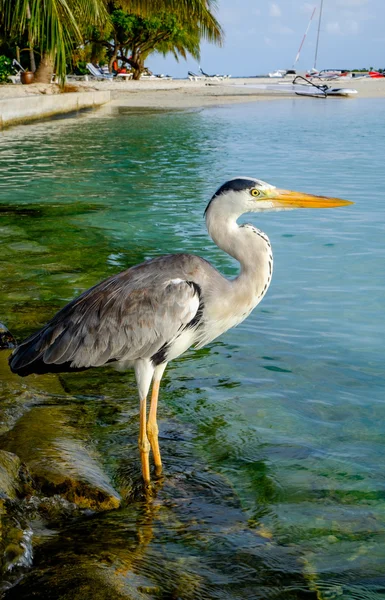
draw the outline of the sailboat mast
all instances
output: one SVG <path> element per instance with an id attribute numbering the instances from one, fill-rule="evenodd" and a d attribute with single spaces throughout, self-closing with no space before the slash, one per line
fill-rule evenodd
<path id="1" fill-rule="evenodd" d="M 311 16 L 306 30 L 302 40 L 297 54 L 293 64 L 293 69 L 294 69 L 300 57 L 301 51 L 305 41 L 311 25 L 313 19 L 316 11 L 316 7 L 315 6 Z"/>
<path id="2" fill-rule="evenodd" d="M 317 38 L 315 54 L 314 67 L 315 70 L 316 68 L 317 61 L 318 55 L 318 51 L 319 43 L 320 31 L 322 18 L 323 6 L 323 1 L 325 0 L 321 0 L 320 10 L 319 17 L 318 27 Z"/>

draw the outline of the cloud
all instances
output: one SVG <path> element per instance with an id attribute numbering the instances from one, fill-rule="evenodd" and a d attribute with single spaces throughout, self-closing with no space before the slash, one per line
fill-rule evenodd
<path id="1" fill-rule="evenodd" d="M 270 38 L 265 36 L 264 39 L 264 43 L 269 47 L 275 47 L 276 45 L 274 41 Z"/>
<path id="2" fill-rule="evenodd" d="M 290 27 L 276 23 L 269 28 L 270 32 L 271 32 L 278 35 L 291 35 L 295 32 Z"/>
<path id="3" fill-rule="evenodd" d="M 281 17 L 282 15 L 281 9 L 280 8 L 277 4 L 273 3 L 271 3 L 270 6 L 270 11 L 269 13 L 271 17 Z"/>
<path id="4" fill-rule="evenodd" d="M 363 6 L 367 4 L 368 2 L 368 0 L 337 0 L 337 5 L 345 7 L 350 7 Z"/>
<path id="5" fill-rule="evenodd" d="M 354 34 L 358 33 L 359 29 L 359 24 L 358 22 L 354 20 L 351 20 L 346 23 L 346 29 L 347 29 L 349 33 Z"/>
<path id="6" fill-rule="evenodd" d="M 327 32 L 332 35 L 356 35 L 359 31 L 359 23 L 355 20 L 352 19 L 348 20 L 344 20 L 342 26 L 339 21 L 328 22 L 326 26 Z"/>
<path id="7" fill-rule="evenodd" d="M 326 29 L 328 33 L 336 35 L 340 35 L 342 33 L 340 24 L 336 21 L 332 21 L 334 22 L 328 22 L 326 26 Z"/>
<path id="8" fill-rule="evenodd" d="M 311 15 L 310 14 L 313 12 L 315 5 L 308 2 L 305 2 L 301 7 L 301 12 Z"/>

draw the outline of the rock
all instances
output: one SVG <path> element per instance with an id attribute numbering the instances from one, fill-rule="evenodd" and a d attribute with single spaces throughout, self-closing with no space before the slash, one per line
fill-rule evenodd
<path id="1" fill-rule="evenodd" d="M 99 511 L 115 509 L 120 506 L 120 497 L 111 484 L 108 477 L 103 471 L 98 461 L 99 457 L 92 448 L 88 439 L 81 439 L 82 431 L 77 425 L 84 419 L 81 406 L 74 405 L 64 406 L 35 406 L 18 420 L 14 428 L 3 436 L 2 447 L 8 451 L 16 453 L 27 468 L 39 493 L 49 496 L 59 494 L 67 500 L 76 504 L 79 508 Z"/>
<path id="2" fill-rule="evenodd" d="M 15 499 L 17 491 L 20 489 L 20 486 L 18 478 L 21 465 L 21 461 L 16 455 L 6 451 L 0 450 L 0 498 L 7 499 Z"/>
<path id="3" fill-rule="evenodd" d="M 32 529 L 28 526 L 24 526 L 11 515 L 6 514 L 2 519 L 2 535 L 0 541 L 0 570 L 4 573 L 10 573 L 9 579 L 14 579 L 12 571 L 22 568 L 26 568 L 31 567 L 33 554 L 32 547 Z"/>
<path id="4" fill-rule="evenodd" d="M 16 346 L 16 342 L 14 337 L 13 336 L 3 323 L 0 322 L 0 349 L 6 349 L 15 348 Z"/>
<path id="5" fill-rule="evenodd" d="M 26 378 L 21 378 L 17 375 L 11 372 L 8 363 L 8 358 L 11 350 L 0 350 L 0 379 L 1 383 L 0 392 L 0 435 L 11 429 L 20 417 L 34 405 L 47 401 L 47 393 L 58 395 L 63 395 L 63 389 L 57 374 L 49 374 L 40 376 L 32 375 Z"/>
<path id="6" fill-rule="evenodd" d="M 135 577 L 132 573 L 133 584 L 129 584 L 118 571 L 105 565 L 86 564 L 80 556 L 78 560 L 67 563 L 64 569 L 56 569 L 51 565 L 31 577 L 28 577 L 18 585 L 4 594 L 4 600 L 29 600 L 33 597 L 37 600 L 147 600 L 153 600 L 157 595 L 144 593 L 135 587 Z"/>
<path id="7" fill-rule="evenodd" d="M 23 486 L 20 476 L 23 469 L 19 458 L 14 454 L 0 450 L 0 572 L 6 572 L 11 570 L 17 566 L 30 566 L 32 557 L 31 542 L 32 532 L 21 515 L 17 503 L 17 496 L 21 493 Z"/>

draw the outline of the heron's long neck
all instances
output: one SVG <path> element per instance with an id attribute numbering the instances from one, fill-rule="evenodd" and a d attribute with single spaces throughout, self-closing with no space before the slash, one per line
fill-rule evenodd
<path id="1" fill-rule="evenodd" d="M 263 296 L 270 282 L 272 271 L 272 255 L 270 242 L 266 235 L 258 229 L 248 225 L 239 226 L 236 221 L 239 215 L 229 210 L 222 204 L 213 202 L 206 214 L 207 229 L 214 242 L 223 250 L 237 260 L 240 264 L 241 270 L 237 278 L 232 281 L 234 293 L 239 294 L 253 295 L 257 299 Z"/>

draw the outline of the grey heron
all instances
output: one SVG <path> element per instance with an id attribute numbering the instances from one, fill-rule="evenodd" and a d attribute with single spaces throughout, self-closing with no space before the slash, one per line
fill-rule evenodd
<path id="1" fill-rule="evenodd" d="M 143 478 L 146 484 L 150 481 L 149 453 L 151 448 L 157 474 L 161 472 L 162 465 L 158 441 L 157 408 L 160 382 L 168 362 L 184 353 L 191 345 L 200 348 L 243 321 L 260 302 L 266 293 L 272 277 L 273 259 L 270 241 L 266 234 L 249 224 L 238 225 L 237 220 L 244 213 L 287 210 L 297 208 L 327 208 L 353 204 L 349 201 L 306 194 L 280 189 L 255 178 L 237 177 L 223 184 L 211 198 L 205 212 L 208 233 L 216 244 L 240 263 L 240 274 L 233 279 L 227 279 L 202 257 L 189 254 L 172 254 L 154 258 L 107 279 L 91 288 L 65 306 L 43 327 L 20 344 L 10 356 L 9 363 L 12 371 L 22 376 L 37 373 L 74 371 L 115 363 L 121 368 L 134 368 L 140 404 L 139 445 Z M 152 389 L 148 419 L 146 405 L 151 383 Z"/>

